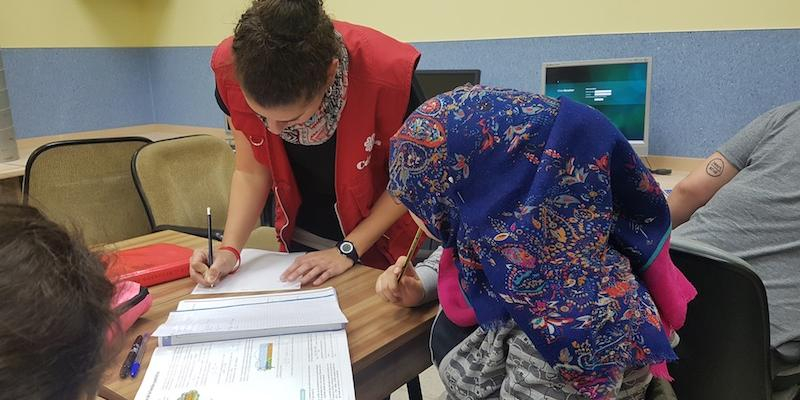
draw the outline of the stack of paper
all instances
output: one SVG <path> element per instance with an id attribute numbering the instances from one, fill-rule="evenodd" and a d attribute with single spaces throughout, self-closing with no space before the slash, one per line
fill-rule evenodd
<path id="1" fill-rule="evenodd" d="M 170 313 L 166 322 L 157 328 L 153 335 L 159 338 L 159 345 L 166 346 L 204 342 L 250 338 L 266 336 L 336 330 L 343 329 L 347 321 L 338 304 L 335 290 L 331 287 L 323 289 L 277 294 L 191 300 L 180 301 L 175 312 Z"/>
<path id="2" fill-rule="evenodd" d="M 355 400 L 354 388 L 346 335 L 344 330 L 335 331 L 176 346 L 156 348 L 135 400 L 162 400 L 193 399 L 205 400 L 280 399 Z"/>
<path id="3" fill-rule="evenodd" d="M 306 253 L 284 253 L 253 249 L 243 249 L 241 253 L 241 265 L 237 272 L 227 276 L 212 288 L 197 285 L 192 294 L 238 293 L 245 292 L 300 289 L 300 281 L 290 282 L 280 282 L 280 276 L 294 261 L 298 257 Z"/>
<path id="4" fill-rule="evenodd" d="M 154 333 L 162 347 L 155 349 L 135 400 L 163 400 L 188 399 L 215 400 L 255 398 L 286 399 L 355 400 L 353 381 L 345 327 L 347 321 L 340 309 L 334 288 L 277 294 L 180 301 L 178 307 Z"/>

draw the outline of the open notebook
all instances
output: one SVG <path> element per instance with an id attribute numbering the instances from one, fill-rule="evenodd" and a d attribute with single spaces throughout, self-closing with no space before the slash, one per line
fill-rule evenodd
<path id="1" fill-rule="evenodd" d="M 188 300 L 180 302 L 176 312 L 171 313 L 167 321 L 154 332 L 162 345 L 156 349 L 151 358 L 135 400 L 164 400 L 187 399 L 218 400 L 256 398 L 340 400 L 355 400 L 354 386 L 346 333 L 344 327 L 347 321 L 340 308 L 333 287 L 316 290 L 279 294 Z"/>
<path id="2" fill-rule="evenodd" d="M 153 335 L 158 337 L 159 345 L 164 346 L 250 338 L 266 336 L 337 330 L 345 328 L 347 321 L 339 306 L 335 289 L 330 287 L 322 289 L 275 294 L 188 300 L 181 301 L 175 312 L 170 313 L 166 322 L 157 328 Z"/>

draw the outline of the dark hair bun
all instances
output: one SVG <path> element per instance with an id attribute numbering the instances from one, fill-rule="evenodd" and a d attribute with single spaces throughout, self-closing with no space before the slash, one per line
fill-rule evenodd
<path id="1" fill-rule="evenodd" d="M 253 5 L 265 31 L 271 42 L 272 47 L 282 48 L 302 41 L 315 32 L 324 16 L 321 0 L 258 0 Z"/>

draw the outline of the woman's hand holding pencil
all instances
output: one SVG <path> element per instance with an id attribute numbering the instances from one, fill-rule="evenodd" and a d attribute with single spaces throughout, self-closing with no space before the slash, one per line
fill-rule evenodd
<path id="1" fill-rule="evenodd" d="M 208 249 L 196 249 L 190 259 L 190 277 L 197 283 L 204 286 L 214 286 L 223 278 L 235 270 L 238 262 L 236 255 L 228 251 L 218 251 L 214 253 L 214 259 L 211 266 L 208 265 Z"/>
<path id="2" fill-rule="evenodd" d="M 382 297 L 385 301 L 407 307 L 413 307 L 418 305 L 424 299 L 424 289 L 421 281 L 417 275 L 415 268 L 411 267 L 403 269 L 403 267 L 406 263 L 407 257 L 401 256 L 396 263 L 385 270 L 380 276 L 376 282 L 375 290 L 378 295 Z"/>
<path id="3" fill-rule="evenodd" d="M 410 246 L 406 257 L 406 261 L 409 262 L 414 254 L 415 254 L 421 238 L 422 238 L 423 232 L 421 228 L 418 228 L 412 242 Z M 402 275 L 404 275 L 405 271 L 410 263 L 405 263 L 401 265 L 401 270 L 397 277 L 398 284 Z"/>
<path id="4" fill-rule="evenodd" d="M 196 249 L 190 259 L 190 264 L 189 273 L 191 278 L 200 285 L 213 287 L 223 278 L 227 275 L 233 273 L 238 267 L 240 254 L 238 250 L 228 246 L 224 246 L 219 249 L 228 251 L 219 251 L 214 255 L 212 231 L 212 221 L 211 208 L 207 206 L 207 235 L 208 245 L 207 249 Z"/>
<path id="5" fill-rule="evenodd" d="M 376 285 L 376 292 L 387 301 L 393 303 L 409 307 L 417 306 L 424 299 L 424 289 L 414 267 L 410 265 L 409 261 L 415 252 L 424 232 L 419 227 L 409 248 L 407 256 L 398 258 L 395 264 L 386 269 L 377 280 Z"/>

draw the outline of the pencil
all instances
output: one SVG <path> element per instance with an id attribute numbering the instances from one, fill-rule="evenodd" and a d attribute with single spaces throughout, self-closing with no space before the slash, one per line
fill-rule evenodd
<path id="1" fill-rule="evenodd" d="M 415 250 L 422 235 L 422 229 L 419 227 L 408 251 L 406 261 L 402 267 L 400 273 L 397 278 L 397 282 L 399 283 L 401 279 L 404 274 L 407 267 L 410 263 L 411 257 Z"/>
<path id="2" fill-rule="evenodd" d="M 212 228 L 212 220 L 211 211 L 210 207 L 207 207 L 207 220 L 208 224 L 207 228 L 208 244 L 208 266 L 210 267 L 213 263 L 213 251 Z"/>

